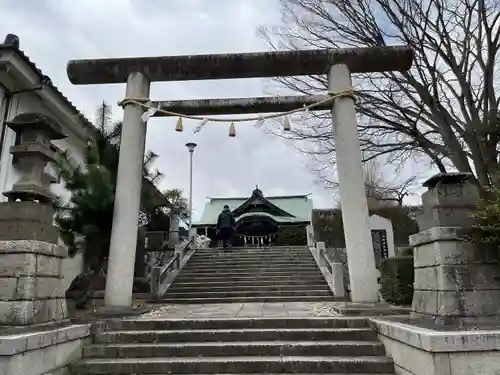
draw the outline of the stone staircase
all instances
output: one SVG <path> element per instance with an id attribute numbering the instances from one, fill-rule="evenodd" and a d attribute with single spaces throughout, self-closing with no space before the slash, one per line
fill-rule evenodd
<path id="1" fill-rule="evenodd" d="M 385 356 L 383 345 L 376 341 L 376 334 L 366 318 L 346 317 L 313 317 L 309 318 L 261 318 L 255 319 L 243 318 L 221 319 L 156 319 L 115 320 L 96 324 L 94 342 L 83 349 L 83 359 L 72 366 L 72 373 L 80 375 L 99 374 L 103 375 L 134 374 L 330 374 L 394 374 L 394 363 Z"/>
<path id="2" fill-rule="evenodd" d="M 162 302 L 179 304 L 188 303 L 194 304 L 244 302 L 281 302 L 304 301 L 333 301 L 333 296 L 312 255 L 307 247 L 274 247 L 272 248 L 232 248 L 224 252 L 219 249 L 200 249 L 192 257 L 176 278 L 162 299 Z"/>

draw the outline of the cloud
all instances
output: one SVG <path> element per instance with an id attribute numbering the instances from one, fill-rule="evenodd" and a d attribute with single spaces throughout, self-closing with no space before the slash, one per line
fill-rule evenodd
<path id="1" fill-rule="evenodd" d="M 87 86 L 72 86 L 66 75 L 65 68 L 68 60 L 81 58 L 170 55 L 213 53 L 248 52 L 267 50 L 268 46 L 256 33 L 259 26 L 279 23 L 279 3 L 275 0 L 150 0 L 146 2 L 137 0 L 56 0 L 34 1 L 0 0 L 0 12 L 2 19 L 0 34 L 14 33 L 19 36 L 21 48 L 89 118 L 93 118 L 95 109 L 103 99 L 113 105 L 124 97 L 125 85 Z M 174 132 L 176 119 L 152 119 L 148 125 L 147 148 L 160 155 L 155 167 L 165 174 L 160 188 L 182 188 L 188 195 L 189 179 L 189 156 L 184 144 L 190 140 L 199 143 L 194 155 L 194 175 L 193 204 L 196 216 L 200 216 L 207 196 L 248 196 L 257 183 L 267 195 L 311 193 L 317 207 L 328 207 L 334 204 L 333 198 L 314 182 L 314 177 L 305 167 L 307 159 L 286 142 L 248 124 L 237 124 L 237 138 L 228 138 L 228 123 L 212 123 L 195 136 L 191 133 L 197 123 L 186 121 L 184 133 Z M 261 96 L 267 83 L 260 79 L 191 82 L 153 83 L 151 93 L 152 100 Z M 115 106 L 114 115 L 118 120 L 122 114 L 121 109 Z"/>

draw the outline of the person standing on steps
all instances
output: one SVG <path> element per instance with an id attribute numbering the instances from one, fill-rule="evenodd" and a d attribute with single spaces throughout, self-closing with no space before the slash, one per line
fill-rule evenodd
<path id="1" fill-rule="evenodd" d="M 219 214 L 217 222 L 217 230 L 219 238 L 222 240 L 224 249 L 231 245 L 232 241 L 232 237 L 235 229 L 235 218 L 228 205 L 224 205 L 222 212 Z"/>

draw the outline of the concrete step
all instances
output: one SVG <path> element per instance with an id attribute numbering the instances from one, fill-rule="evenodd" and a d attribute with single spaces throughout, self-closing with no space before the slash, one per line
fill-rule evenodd
<path id="1" fill-rule="evenodd" d="M 249 265 L 260 264 L 264 265 L 271 264 L 281 264 L 285 265 L 296 264 L 316 264 L 314 258 L 310 257 L 311 258 L 302 257 L 294 259 L 290 258 L 285 259 L 281 258 L 271 259 L 248 259 L 243 260 L 239 259 L 226 259 L 221 257 L 216 259 L 196 259 L 191 258 L 189 262 L 190 264 L 201 265 L 209 264 L 215 266 L 222 266 L 227 264 L 236 265 Z"/>
<path id="2" fill-rule="evenodd" d="M 214 288 L 244 288 L 248 286 L 259 288 L 274 286 L 277 288 L 283 288 L 288 287 L 293 288 L 308 285 L 325 285 L 325 278 L 315 277 L 303 280 L 295 278 L 285 278 L 281 281 L 276 279 L 262 280 L 262 278 L 257 279 L 251 278 L 240 280 L 233 280 L 227 283 L 226 279 L 217 281 L 206 281 L 202 283 L 198 282 L 199 278 L 198 277 L 195 281 L 191 280 L 180 282 L 178 281 L 182 279 L 177 278 L 172 286 L 184 288 L 193 287 L 205 287 L 209 289 Z"/>
<path id="3" fill-rule="evenodd" d="M 201 256 L 217 256 L 240 257 L 253 257 L 266 256 L 273 257 L 290 256 L 294 256 L 311 255 L 311 251 L 307 250 L 301 250 L 269 251 L 247 251 L 229 250 L 225 251 L 219 250 L 213 250 L 209 251 L 203 250 L 197 250 L 194 256 L 198 257 Z"/>
<path id="4" fill-rule="evenodd" d="M 181 304 L 210 304 L 233 303 L 273 303 L 296 302 L 321 302 L 344 301 L 346 300 L 343 298 L 337 298 L 330 296 L 313 296 L 307 294 L 300 296 L 266 296 L 244 297 L 233 297 L 211 298 L 171 298 L 167 296 L 159 300 L 160 303 Z M 151 302 L 157 302 L 156 300 Z"/>
<path id="5" fill-rule="evenodd" d="M 258 254 L 299 254 L 311 252 L 308 248 L 299 248 L 289 249 L 285 248 L 279 249 L 255 248 L 248 248 L 244 249 L 232 248 L 225 249 L 219 248 L 206 248 L 204 249 L 197 249 L 196 253 L 205 255 L 216 254 L 243 254 L 247 255 Z"/>
<path id="6" fill-rule="evenodd" d="M 320 281 L 324 282 L 324 277 L 319 271 L 313 274 L 301 274 L 300 279 L 295 275 L 284 274 L 276 275 L 260 275 L 257 278 L 255 274 L 250 275 L 232 274 L 201 274 L 193 276 L 192 274 L 187 274 L 181 271 L 173 283 L 195 282 L 196 279 L 196 283 L 215 282 L 221 282 L 227 284 L 229 284 L 240 281 L 246 282 L 253 281 L 257 284 L 261 282 L 270 282 L 278 284 L 283 284 L 289 282 L 316 282 Z"/>
<path id="7" fill-rule="evenodd" d="M 211 268 L 203 269 L 194 269 L 190 267 L 187 267 L 182 270 L 185 273 L 191 273 L 201 275 L 218 274 L 222 274 L 226 275 L 229 273 L 235 273 L 240 274 L 244 272 L 246 274 L 251 273 L 251 275 L 261 274 L 268 273 L 272 271 L 282 273 L 289 270 L 288 268 L 284 268 L 270 269 L 264 270 L 261 268 L 255 267 L 257 268 L 235 269 L 229 267 L 225 269 L 209 269 Z M 308 274 L 313 274 L 317 273 L 322 274 L 319 268 L 304 268 L 300 269 L 291 269 L 291 272 L 295 277 L 298 273 L 302 275 L 303 273 Z M 258 271 L 263 270 L 263 273 Z"/>
<path id="8" fill-rule="evenodd" d="M 299 342 L 291 341 L 257 341 L 253 342 L 202 342 L 161 344 L 153 343 L 149 344 L 91 345 L 83 349 L 83 358 L 128 358 L 133 357 L 137 358 L 154 357 L 204 357 L 237 356 L 384 356 L 385 352 L 383 345 L 376 342 L 362 342 L 310 341 L 303 341 Z"/>
<path id="9" fill-rule="evenodd" d="M 386 357 L 320 357 L 283 356 L 255 357 L 188 357 L 166 358 L 134 358 L 112 359 L 85 359 L 72 366 L 73 373 L 82 374 L 130 374 L 134 373 L 147 374 L 185 374 L 258 373 L 280 373 L 284 372 L 297 373 L 336 373 L 390 373 L 394 371 L 393 362 Z"/>
<path id="10" fill-rule="evenodd" d="M 308 250 L 302 251 L 271 252 L 250 252 L 225 251 L 220 251 L 202 252 L 199 250 L 197 250 L 192 257 L 201 258 L 220 258 L 222 257 L 231 259 L 262 258 L 278 258 L 289 257 L 293 258 L 298 257 L 311 257 L 312 253 Z"/>
<path id="11" fill-rule="evenodd" d="M 273 251 L 268 251 L 264 250 L 256 251 L 248 251 L 228 250 L 224 251 L 220 250 L 206 251 L 201 250 L 197 250 L 194 256 L 198 257 L 201 256 L 216 256 L 239 257 L 264 257 L 268 256 L 271 257 L 294 256 L 310 256 L 311 252 L 307 249 L 308 250 L 295 250 Z"/>
<path id="12" fill-rule="evenodd" d="M 282 266 L 288 266 L 292 264 L 299 265 L 303 265 L 307 266 L 314 265 L 316 266 L 316 262 L 312 259 L 285 260 L 281 259 L 277 260 L 252 260 L 248 261 L 226 260 L 204 260 L 190 259 L 189 264 L 190 266 L 203 267 L 208 265 L 212 267 L 233 266 L 250 266 L 259 265 L 267 266 L 265 265 Z"/>
<path id="13" fill-rule="evenodd" d="M 320 272 L 320 270 L 317 266 L 297 267 L 293 265 L 279 267 L 275 267 L 269 266 L 268 267 L 252 266 L 237 268 L 228 267 L 220 268 L 210 268 L 212 267 L 196 268 L 190 267 L 189 264 L 183 269 L 183 272 L 188 273 L 250 273 L 264 273 L 283 272 L 292 273 L 315 272 Z"/>
<path id="14" fill-rule="evenodd" d="M 187 281 L 191 281 L 202 282 L 209 279 L 220 281 L 225 281 L 229 284 L 233 278 L 241 279 L 244 278 L 254 278 L 254 280 L 276 280 L 276 284 L 282 284 L 281 280 L 284 278 L 305 278 L 309 280 L 322 280 L 319 276 L 323 276 L 319 271 L 317 272 L 302 273 L 298 272 L 293 273 L 283 272 L 266 273 L 250 272 L 242 272 L 238 273 L 230 272 L 211 272 L 213 273 L 205 272 L 181 272 L 178 277 L 183 276 L 178 280 Z"/>
<path id="15" fill-rule="evenodd" d="M 168 292 L 191 292 L 196 293 L 217 292 L 246 291 L 248 290 L 264 292 L 282 292 L 292 290 L 302 290 L 306 289 L 315 290 L 330 290 L 326 282 L 321 283 L 315 283 L 311 284 L 309 283 L 301 285 L 278 285 L 275 283 L 271 283 L 268 285 L 255 285 L 255 283 L 250 283 L 247 285 L 237 285 L 226 283 L 220 283 L 215 285 L 211 284 L 205 284 L 193 283 L 188 285 L 175 283 L 168 289 Z"/>
<path id="16" fill-rule="evenodd" d="M 180 272 L 185 276 L 189 275 L 191 276 L 195 276 L 222 275 L 226 277 L 240 277 L 245 276 L 257 278 L 264 276 L 268 277 L 285 276 L 301 277 L 305 275 L 322 275 L 319 269 L 304 270 L 294 269 L 271 270 L 255 269 L 244 269 L 223 271 L 219 272 L 215 271 L 209 272 L 199 272 L 185 269 Z"/>
<path id="17" fill-rule="evenodd" d="M 190 258 L 190 263 L 195 264 L 211 264 L 215 265 L 228 264 L 240 264 L 244 265 L 253 264 L 273 264 L 277 263 L 279 264 L 296 263 L 317 264 L 312 256 L 294 257 L 296 258 L 288 257 L 282 257 L 264 258 L 260 257 L 250 258 L 228 258 L 220 256 L 222 257 L 204 258 Z"/>
<path id="18" fill-rule="evenodd" d="M 371 329 L 371 324 L 367 318 L 352 317 L 321 317 L 293 318 L 282 317 L 278 318 L 229 318 L 189 319 L 114 319 L 102 322 L 96 324 L 96 329 L 102 332 L 109 331 L 126 331 L 128 330 L 139 331 L 143 330 L 148 331 L 158 330 L 162 331 L 169 330 L 206 330 L 229 329 L 310 329 L 355 328 L 360 328 Z"/>
<path id="19" fill-rule="evenodd" d="M 196 291 L 186 292 L 171 290 L 170 287 L 162 298 L 176 299 L 179 298 L 181 299 L 198 298 L 216 298 L 239 297 L 274 297 L 297 296 L 304 296 L 302 295 L 333 297 L 332 293 L 329 288 L 315 289 L 305 288 L 295 290 L 273 291 L 252 290 L 230 291 L 212 291 L 202 292 Z"/>
<path id="20" fill-rule="evenodd" d="M 304 251 L 309 250 L 307 246 L 295 246 L 291 247 L 287 246 L 275 246 L 271 247 L 231 247 L 225 250 L 229 252 L 270 252 L 291 251 Z M 198 251 L 203 252 L 222 251 L 222 248 L 205 248 L 201 249 L 198 249 Z"/>
<path id="21" fill-rule="evenodd" d="M 204 329 L 200 330 L 191 329 L 181 330 L 145 330 L 111 331 L 97 332 L 94 341 L 95 344 L 113 343 L 150 343 L 201 342 L 237 342 L 260 341 L 314 341 L 318 340 L 325 341 L 376 341 L 376 332 L 370 328 L 337 328 L 273 329 L 251 328 L 249 329 L 224 329 L 208 330 Z"/>

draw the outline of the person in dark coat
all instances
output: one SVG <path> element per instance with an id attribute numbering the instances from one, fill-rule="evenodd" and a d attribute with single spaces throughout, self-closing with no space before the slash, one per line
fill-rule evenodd
<path id="1" fill-rule="evenodd" d="M 217 230 L 219 234 L 219 238 L 223 241 L 223 248 L 226 249 L 230 245 L 232 241 L 232 237 L 235 229 L 235 219 L 228 205 L 225 205 L 221 213 L 219 214 L 217 222 Z"/>

